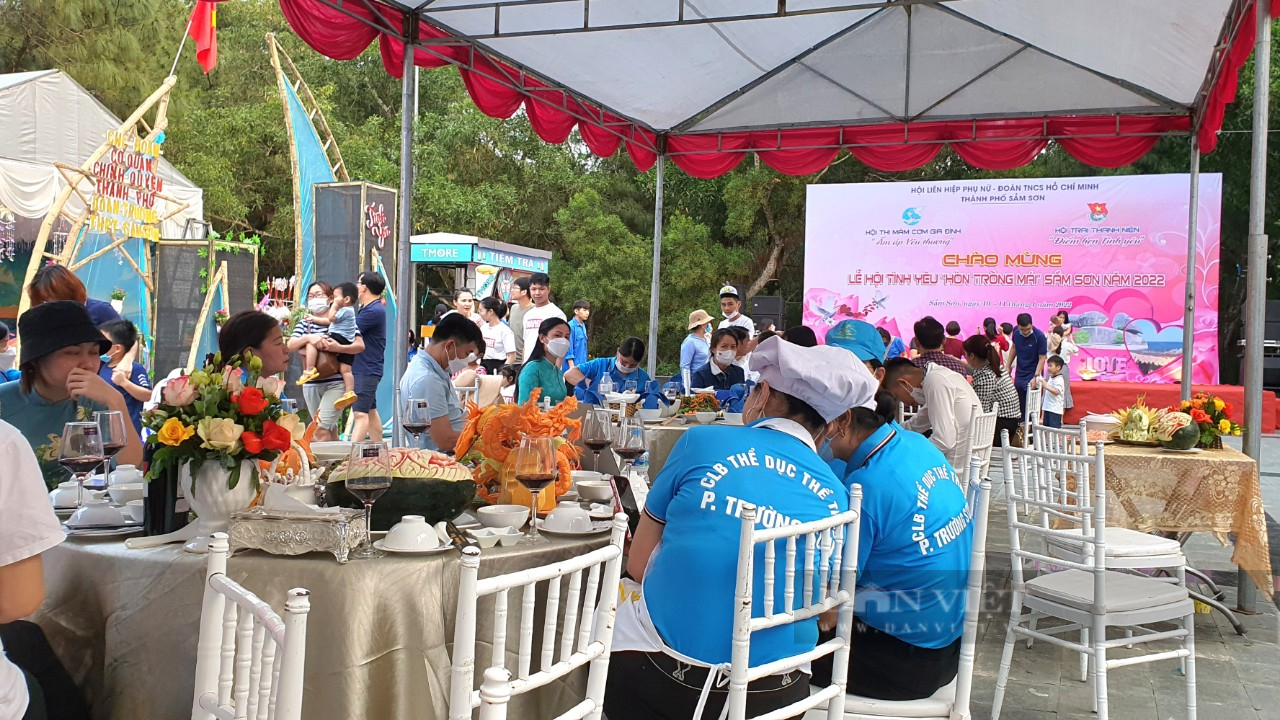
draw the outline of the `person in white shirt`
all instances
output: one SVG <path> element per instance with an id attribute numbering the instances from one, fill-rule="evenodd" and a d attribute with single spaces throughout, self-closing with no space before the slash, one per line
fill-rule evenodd
<path id="1" fill-rule="evenodd" d="M 720 290 L 721 306 L 723 315 L 725 319 L 720 322 L 717 329 L 722 329 L 728 327 L 741 327 L 746 329 L 748 333 L 748 339 L 753 339 L 756 333 L 754 321 L 741 313 L 742 301 L 737 289 L 732 285 L 725 285 Z"/>
<path id="2" fill-rule="evenodd" d="M 567 317 L 560 308 L 550 301 L 549 276 L 544 273 L 533 273 L 529 279 L 529 294 L 533 304 L 524 313 L 522 318 L 524 355 L 522 361 L 527 363 L 533 350 L 538 344 L 539 328 L 544 321 L 553 317 L 568 321 Z"/>
<path id="3" fill-rule="evenodd" d="M 504 365 L 518 362 L 517 358 L 515 334 L 502 320 L 506 312 L 506 307 L 502 301 L 495 297 L 486 297 L 480 301 L 481 330 L 485 345 L 485 352 L 481 364 L 490 375 L 496 375 L 499 369 Z"/>
<path id="4" fill-rule="evenodd" d="M 46 718 L 44 694 L 36 678 L 27 674 L 8 658 L 19 648 L 15 643 L 6 654 L 3 639 L 36 636 L 38 643 L 23 643 L 35 646 L 22 651 L 51 652 L 37 627 L 29 623 L 16 622 L 36 611 L 44 600 L 44 586 L 41 554 L 63 541 L 66 537 L 50 503 L 39 466 L 29 444 L 16 428 L 0 420 L 0 465 L 8 469 L 0 478 L 0 627 L 0 719 Z"/>
<path id="5" fill-rule="evenodd" d="M 926 368 L 917 367 L 913 362 L 904 358 L 894 358 L 885 363 L 882 387 L 903 404 L 920 406 L 918 412 L 906 422 L 906 429 L 921 433 L 930 432 L 929 440 L 948 458 L 962 487 L 966 487 L 972 415 L 981 402 L 972 387 L 964 376 L 936 363 L 928 363 Z"/>
<path id="6" fill-rule="evenodd" d="M 1061 428 L 1065 409 L 1065 403 L 1066 391 L 1064 383 L 1064 362 L 1062 357 L 1058 355 L 1051 355 L 1046 363 L 1048 378 L 1037 378 L 1032 381 L 1033 387 L 1037 386 L 1043 388 L 1042 403 L 1043 423 L 1046 427 Z"/>
<path id="7" fill-rule="evenodd" d="M 474 293 L 470 290 L 465 288 L 457 291 L 452 302 L 453 308 L 445 313 L 445 315 L 454 314 L 461 314 L 471 320 L 479 326 L 483 326 L 482 316 L 475 311 L 475 302 Z"/>

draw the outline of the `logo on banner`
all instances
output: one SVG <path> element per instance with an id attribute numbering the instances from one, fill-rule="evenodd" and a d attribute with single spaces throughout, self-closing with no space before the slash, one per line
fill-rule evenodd
<path id="1" fill-rule="evenodd" d="M 1090 219 L 1095 222 L 1099 222 L 1103 220 L 1108 216 L 1108 212 L 1106 203 L 1088 203 L 1088 206 L 1090 214 Z"/>
<path id="2" fill-rule="evenodd" d="M 923 218 L 917 208 L 913 207 L 909 207 L 903 211 L 902 216 L 903 223 L 908 226 L 913 226 L 919 223 Z"/>
<path id="3" fill-rule="evenodd" d="M 383 250 L 391 234 L 391 230 L 388 224 L 384 205 L 380 203 L 371 203 L 365 207 L 365 224 L 370 233 L 377 241 L 378 250 Z"/>

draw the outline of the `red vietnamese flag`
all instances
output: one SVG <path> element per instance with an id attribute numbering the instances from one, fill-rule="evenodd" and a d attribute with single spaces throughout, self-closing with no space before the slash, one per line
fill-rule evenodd
<path id="1" fill-rule="evenodd" d="M 197 0 L 188 27 L 188 34 L 197 46 L 197 60 L 207 75 L 217 64 L 216 19 L 216 4 L 222 0 Z"/>

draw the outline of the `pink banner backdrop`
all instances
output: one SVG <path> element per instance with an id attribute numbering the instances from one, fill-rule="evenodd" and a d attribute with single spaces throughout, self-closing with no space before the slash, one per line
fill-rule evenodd
<path id="1" fill-rule="evenodd" d="M 1072 377 L 1154 383 L 1180 383 L 1188 229 L 1189 175 L 1167 175 L 942 182 L 810 185 L 807 194 L 804 321 L 822 339 L 831 326 L 848 317 L 865 319 L 909 343 L 914 321 L 926 315 L 961 323 L 962 338 L 980 331 L 983 317 L 1013 323 L 1019 313 L 1030 312 L 1036 326 L 1047 332 L 1051 315 L 1060 309 L 1068 310 L 1080 353 L 1071 364 Z M 1200 175 L 1192 382 L 1212 384 L 1218 380 L 1218 313 L 1221 174 Z"/>

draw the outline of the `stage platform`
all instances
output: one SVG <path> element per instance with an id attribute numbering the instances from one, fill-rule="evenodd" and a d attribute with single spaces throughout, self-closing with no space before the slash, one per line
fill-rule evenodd
<path id="1" fill-rule="evenodd" d="M 1066 412 L 1064 422 L 1076 423 L 1085 415 L 1092 412 L 1105 413 L 1131 405 L 1138 395 L 1146 394 L 1146 405 L 1153 407 L 1170 407 L 1180 400 L 1180 387 L 1176 384 L 1153 384 L 1112 381 L 1093 381 L 1073 380 L 1071 386 L 1074 407 Z M 1192 392 L 1203 391 L 1221 397 L 1224 401 L 1233 405 L 1232 419 L 1238 422 L 1243 421 L 1244 390 L 1243 386 L 1225 385 L 1195 385 Z M 1275 433 L 1277 426 L 1277 405 L 1275 392 L 1263 391 L 1262 432 L 1268 434 Z"/>

